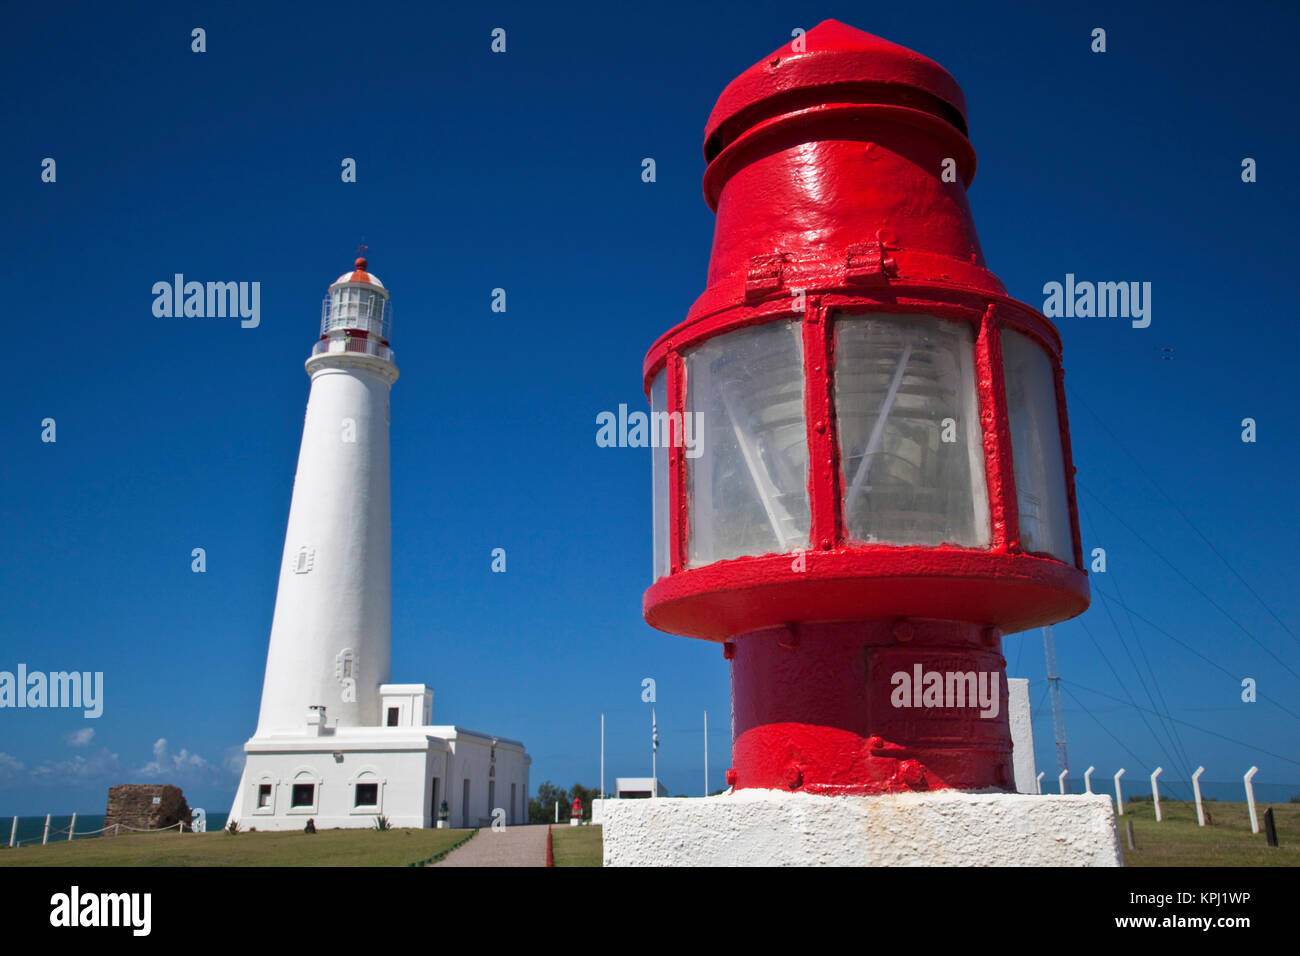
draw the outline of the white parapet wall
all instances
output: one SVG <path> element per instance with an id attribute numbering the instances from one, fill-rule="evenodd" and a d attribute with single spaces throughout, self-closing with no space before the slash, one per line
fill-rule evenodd
<path id="1" fill-rule="evenodd" d="M 604 866 L 1121 866 L 1123 861 L 1111 800 L 1107 795 L 1046 796 L 948 791 L 865 796 L 824 796 L 778 791 L 747 789 L 713 797 L 607 801 L 603 809 Z"/>
<path id="2" fill-rule="evenodd" d="M 1036 794 L 1038 790 L 1036 779 L 1037 772 L 1035 762 L 1028 678 L 1007 678 L 1008 702 L 1007 706 L 1012 745 L 1014 783 L 1017 792 L 1024 794 Z"/>

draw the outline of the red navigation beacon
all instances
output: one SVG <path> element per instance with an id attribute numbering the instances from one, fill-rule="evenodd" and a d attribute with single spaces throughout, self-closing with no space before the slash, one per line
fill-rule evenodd
<path id="1" fill-rule="evenodd" d="M 655 341 L 643 365 L 652 411 L 693 416 L 694 440 L 653 450 L 655 583 L 644 593 L 644 618 L 659 630 L 723 643 L 732 676 L 734 785 L 827 794 L 939 789 L 1013 789 L 1002 635 L 1069 619 L 1089 607 L 1089 586 L 1082 565 L 1058 331 L 1037 309 L 1011 298 L 984 261 L 966 197 L 976 166 L 961 88 L 942 67 L 921 55 L 838 22 L 828 20 L 806 34 L 799 52 L 786 45 L 744 72 L 723 91 L 705 129 L 704 197 L 717 216 L 706 288 L 682 322 Z M 994 718 L 973 707 L 930 707 L 899 682 L 932 674 L 991 674 L 1002 705 Z"/>

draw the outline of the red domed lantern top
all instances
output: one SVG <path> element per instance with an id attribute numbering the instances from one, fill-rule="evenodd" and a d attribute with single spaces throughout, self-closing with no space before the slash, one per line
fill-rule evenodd
<path id="1" fill-rule="evenodd" d="M 341 275 L 331 286 L 347 283 L 357 283 L 370 285 L 380 289 L 384 288 L 383 283 L 375 276 L 369 273 L 367 259 L 359 256 L 355 261 L 353 271 Z"/>
<path id="2" fill-rule="evenodd" d="M 739 127 L 755 125 L 756 118 L 800 103 L 817 107 L 834 102 L 894 102 L 942 116 L 965 135 L 967 128 L 965 97 L 955 80 L 942 66 L 916 52 L 835 20 L 827 20 L 748 69 L 725 87 L 707 122 L 705 136 L 705 157 L 709 162 L 733 139 Z"/>

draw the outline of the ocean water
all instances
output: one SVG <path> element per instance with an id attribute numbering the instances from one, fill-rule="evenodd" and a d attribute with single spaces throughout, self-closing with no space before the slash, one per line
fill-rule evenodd
<path id="1" fill-rule="evenodd" d="M 16 845 L 41 844 L 46 819 L 42 816 L 21 816 L 17 817 Z M 103 827 L 104 814 L 79 814 L 76 820 L 76 828 L 73 834 L 73 839 L 93 839 L 103 835 L 97 832 Z M 51 815 L 49 842 L 68 840 L 72 819 L 71 815 Z M 13 821 L 13 817 L 0 817 L 0 848 L 8 848 Z M 208 812 L 206 829 L 210 832 L 224 828 L 227 814 Z"/>

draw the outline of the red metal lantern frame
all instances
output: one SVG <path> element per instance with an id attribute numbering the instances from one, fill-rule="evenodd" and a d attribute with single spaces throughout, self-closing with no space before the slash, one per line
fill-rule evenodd
<path id="1" fill-rule="evenodd" d="M 707 284 L 684 321 L 653 343 L 642 368 L 647 398 L 662 371 L 669 427 L 681 429 L 688 407 L 685 355 L 710 339 L 747 327 L 786 321 L 801 322 L 804 426 L 807 445 L 809 545 L 798 563 L 791 551 L 735 557 L 689 567 L 688 461 L 682 435 L 669 435 L 667 458 L 667 572 L 646 589 L 644 619 L 659 630 L 722 643 L 733 674 L 733 785 L 841 794 L 959 786 L 1010 788 L 1010 729 L 1005 710 L 985 722 L 948 707 L 940 715 L 893 708 L 889 686 L 901 667 L 983 674 L 1006 691 L 1001 635 L 1074 617 L 1088 607 L 1058 331 L 1041 312 L 1008 296 L 1002 283 L 985 267 L 965 194 L 977 165 L 959 86 L 941 66 L 911 51 L 830 20 L 805 34 L 806 48 L 784 47 L 747 70 L 724 90 L 706 128 L 704 194 L 717 216 Z M 843 514 L 844 477 L 835 403 L 836 323 L 841 317 L 924 315 L 970 327 L 989 520 L 987 547 L 853 541 Z M 1045 352 L 1052 370 L 1073 563 L 1023 548 L 1002 351 L 1002 330 L 1020 332 Z M 950 160 L 961 180 L 940 178 L 940 165 Z"/>
<path id="2" fill-rule="evenodd" d="M 1074 593 L 1079 614 L 1088 606 L 1089 593 L 1082 561 L 1059 334 L 1042 314 L 1011 298 L 924 284 L 891 284 L 870 297 L 827 276 L 806 273 L 794 277 L 762 301 L 746 306 L 743 294 L 673 329 L 653 344 L 644 366 L 644 386 L 648 397 L 652 380 L 666 367 L 667 411 L 679 421 L 687 408 L 683 353 L 711 338 L 743 327 L 777 321 L 801 321 L 804 350 L 804 406 L 809 456 L 810 547 L 806 571 L 792 576 L 789 552 L 736 558 L 687 568 L 689 524 L 685 449 L 673 441 L 668 447 L 670 572 L 646 590 L 643 607 L 647 621 L 663 631 L 716 641 L 806 618 L 810 604 L 826 615 L 820 620 L 851 620 L 908 617 L 969 620 L 973 608 L 979 620 L 1009 634 L 1060 620 L 1060 594 Z M 834 326 L 835 316 L 909 313 L 968 323 L 974 331 L 976 380 L 981 419 L 991 535 L 989 548 L 853 543 L 846 532 L 842 511 L 843 478 L 833 402 Z M 1000 331 L 1005 327 L 1028 336 L 1047 352 L 1052 364 L 1075 565 L 1021 549 L 1015 479 L 1001 357 Z M 792 312 L 790 289 L 805 289 L 806 312 Z M 711 288 L 691 312 L 710 307 L 706 297 L 725 296 L 726 290 Z M 935 594 L 935 578 L 946 580 L 948 601 Z"/>

